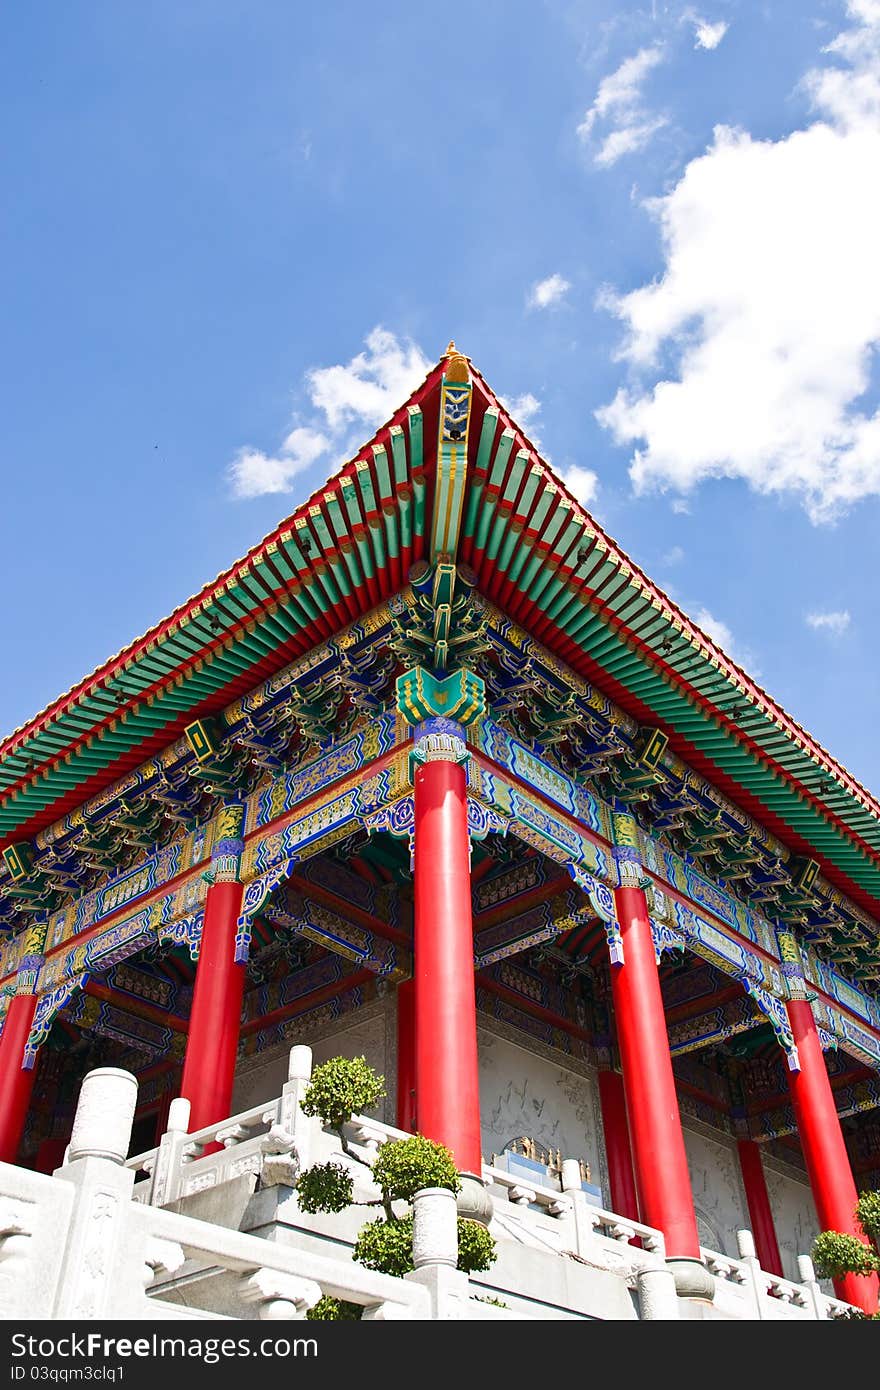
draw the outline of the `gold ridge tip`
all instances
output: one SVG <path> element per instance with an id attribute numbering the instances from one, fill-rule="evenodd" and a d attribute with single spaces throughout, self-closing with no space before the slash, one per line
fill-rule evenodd
<path id="1" fill-rule="evenodd" d="M 454 341 L 450 340 L 445 354 L 446 362 L 445 378 L 449 382 L 467 383 L 469 380 L 468 359 L 456 349 Z"/>

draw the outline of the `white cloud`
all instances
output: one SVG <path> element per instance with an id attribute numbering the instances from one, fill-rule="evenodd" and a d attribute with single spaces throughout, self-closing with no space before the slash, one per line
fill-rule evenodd
<path id="1" fill-rule="evenodd" d="M 645 146 L 656 131 L 667 124 L 665 117 L 657 117 L 632 125 L 624 126 L 611 132 L 603 142 L 595 156 L 595 163 L 602 167 L 609 167 L 626 154 L 637 152 Z"/>
<path id="2" fill-rule="evenodd" d="M 700 606 L 693 615 L 693 620 L 732 660 L 755 678 L 761 678 L 752 652 L 747 647 L 741 647 L 728 625 L 715 617 L 707 608 Z"/>
<path id="3" fill-rule="evenodd" d="M 233 496 L 242 499 L 272 493 L 289 491 L 294 478 L 328 454 L 343 455 L 356 449 L 360 440 L 348 438 L 349 429 L 372 430 L 388 419 L 425 377 L 430 365 L 420 348 L 410 340 L 402 340 L 379 325 L 370 332 L 365 341 L 366 350 L 354 356 L 348 363 L 312 369 L 306 373 L 305 388 L 312 409 L 308 424 L 297 424 L 288 434 L 276 455 L 268 455 L 250 446 L 241 449 L 226 471 Z"/>
<path id="4" fill-rule="evenodd" d="M 691 25 L 694 32 L 694 49 L 714 50 L 719 46 L 729 29 L 729 22 L 722 20 L 713 22 L 704 18 L 692 8 L 684 9 L 678 22 Z"/>
<path id="5" fill-rule="evenodd" d="M 614 72 L 605 76 L 600 83 L 595 101 L 578 128 L 578 134 L 588 136 L 597 120 L 629 113 L 638 105 L 641 95 L 641 87 L 650 71 L 663 61 L 664 53 L 660 45 L 640 49 L 637 54 L 624 60 Z"/>
<path id="6" fill-rule="evenodd" d="M 228 473 L 233 495 L 237 498 L 248 498 L 264 494 L 288 491 L 294 478 L 329 450 L 331 442 L 328 437 L 312 429 L 300 427 L 290 432 L 277 456 L 268 456 L 257 449 L 242 448 L 229 468 Z"/>
<path id="7" fill-rule="evenodd" d="M 685 498 L 679 497 L 674 499 L 671 504 L 671 509 L 675 514 L 686 515 L 690 514 L 690 507 L 688 502 Z"/>
<path id="8" fill-rule="evenodd" d="M 871 383 L 872 355 L 880 345 L 880 276 L 877 272 L 880 216 L 880 0 L 851 0 L 849 11 L 856 24 L 829 45 L 829 65 L 805 78 L 820 118 L 779 141 L 755 141 L 747 132 L 718 127 L 707 153 L 691 162 L 674 190 L 651 203 L 662 236 L 666 263 L 662 277 L 609 303 L 628 331 L 621 353 L 638 375 L 596 414 L 618 442 L 636 444 L 629 474 L 637 491 L 671 488 L 684 494 L 709 477 L 742 478 L 757 492 L 796 495 L 815 523 L 831 519 L 862 498 L 880 493 L 880 415 L 863 398 Z"/>
<path id="9" fill-rule="evenodd" d="M 528 308 L 544 309 L 552 307 L 560 303 L 571 288 L 571 284 L 560 273 L 554 273 L 544 279 L 535 283 L 530 291 L 527 301 Z"/>
<path id="10" fill-rule="evenodd" d="M 577 129 L 578 136 L 585 142 L 591 138 L 598 122 L 607 129 L 594 161 L 602 167 L 609 167 L 624 155 L 643 147 L 651 137 L 666 122 L 663 116 L 653 117 L 647 112 L 642 100 L 642 87 L 652 70 L 665 60 L 666 52 L 661 44 L 641 49 L 600 81 L 596 97 Z"/>
<path id="11" fill-rule="evenodd" d="M 325 414 L 328 426 L 335 431 L 353 422 L 375 427 L 383 423 L 417 386 L 427 373 L 430 364 L 417 345 L 410 341 L 403 342 L 382 327 L 375 327 L 366 339 L 366 352 L 358 353 L 348 364 L 310 370 L 307 377 L 312 405 Z"/>
<path id="12" fill-rule="evenodd" d="M 851 621 L 851 616 L 848 610 L 839 610 L 826 612 L 813 612 L 806 615 L 806 624 L 815 630 L 828 632 L 835 636 L 840 635 L 849 628 Z"/>
<path id="13" fill-rule="evenodd" d="M 695 48 L 701 48 L 707 50 L 713 50 L 718 47 L 730 27 L 726 21 L 718 21 L 713 23 L 694 17 L 693 21 L 695 28 Z"/>
<path id="14" fill-rule="evenodd" d="M 533 393 L 527 392 L 511 398 L 499 398 L 503 406 L 508 410 L 514 421 L 525 428 L 541 411 L 541 402 Z"/>
<path id="15" fill-rule="evenodd" d="M 662 564 L 669 566 L 677 565 L 681 563 L 685 557 L 685 550 L 679 545 L 674 545 L 662 556 Z"/>
<path id="16" fill-rule="evenodd" d="M 598 489 L 598 477 L 595 471 L 576 465 L 560 472 L 559 476 L 570 492 L 582 506 L 587 507 L 595 500 Z"/>

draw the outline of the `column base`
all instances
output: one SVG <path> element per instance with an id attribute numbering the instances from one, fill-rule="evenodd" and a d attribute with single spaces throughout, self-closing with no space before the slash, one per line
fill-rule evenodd
<path id="1" fill-rule="evenodd" d="M 488 1228 L 494 1212 L 494 1205 L 481 1177 L 469 1172 L 461 1172 L 460 1175 L 462 1187 L 457 1197 L 457 1214 L 459 1218 L 474 1220 Z"/>
<path id="2" fill-rule="evenodd" d="M 680 1298 L 694 1298 L 709 1302 L 714 1301 L 715 1285 L 714 1277 L 698 1259 L 691 1257 L 674 1257 L 667 1257 L 666 1261 L 674 1276 L 676 1292 Z"/>

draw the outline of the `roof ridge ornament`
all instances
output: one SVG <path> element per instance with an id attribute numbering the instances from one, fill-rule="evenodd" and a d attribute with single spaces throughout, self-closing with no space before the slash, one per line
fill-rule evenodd
<path id="1" fill-rule="evenodd" d="M 468 358 L 456 349 L 454 340 L 450 340 L 444 355 L 446 361 L 445 378 L 448 383 L 468 383 L 470 378 Z"/>
<path id="2" fill-rule="evenodd" d="M 440 389 L 440 415 L 433 505 L 430 559 L 433 564 L 442 559 L 453 562 L 458 549 L 468 462 L 468 435 L 473 391 L 467 358 L 456 350 L 454 342 L 450 339 Z"/>

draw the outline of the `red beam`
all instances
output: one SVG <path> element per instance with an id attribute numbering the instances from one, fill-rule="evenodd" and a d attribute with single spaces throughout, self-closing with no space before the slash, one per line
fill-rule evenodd
<path id="1" fill-rule="evenodd" d="M 475 976 L 475 984 L 516 1006 L 521 1011 L 548 1023 L 571 1035 L 592 1044 L 592 1035 L 569 1020 L 525 998 L 515 991 L 478 971 Z"/>
<path id="2" fill-rule="evenodd" d="M 858 1083 L 873 1075 L 872 1069 L 862 1066 L 829 1077 L 830 1084 L 833 1091 L 839 1090 L 848 1085 Z M 790 1093 L 787 1089 L 784 1093 L 778 1093 L 760 1102 L 754 1102 L 746 1107 L 748 1115 L 758 1115 L 766 1111 L 782 1107 L 790 1103 Z"/>
<path id="3" fill-rule="evenodd" d="M 367 969 L 362 969 L 349 976 L 333 982 L 297 999 L 289 1005 L 274 1010 L 260 1018 L 250 1020 L 243 1025 L 240 1031 L 240 1036 L 245 1036 L 308 1011 L 312 1007 L 340 993 L 357 987 L 375 978 L 375 973 Z"/>
<path id="4" fill-rule="evenodd" d="M 704 996 L 687 1002 L 665 1011 L 666 1025 L 694 1017 L 695 1018 L 708 1013 L 729 1002 L 741 997 L 745 997 L 745 992 L 741 984 L 737 983 L 708 996 Z M 762 1020 L 756 1018 L 756 1025 Z"/>
<path id="5" fill-rule="evenodd" d="M 572 879 L 567 875 L 562 875 L 521 894 L 494 905 L 474 914 L 475 931 L 485 929 L 513 915 L 518 916 L 522 913 L 559 895 L 562 891 L 575 888 Z"/>
<path id="6" fill-rule="evenodd" d="M 683 1080 L 676 1074 L 675 1079 L 676 1089 L 697 1098 L 721 1113 L 729 1113 L 730 1107 L 729 1103 L 722 1101 L 699 1088 Z"/>
<path id="7" fill-rule="evenodd" d="M 83 988 L 83 992 L 95 998 L 118 1007 L 121 1011 L 171 1029 L 176 1032 L 187 1033 L 189 1025 L 187 1020 L 164 1012 L 158 1008 L 129 996 L 122 996 L 98 981 L 88 980 Z"/>
<path id="8" fill-rule="evenodd" d="M 292 875 L 285 881 L 296 888 L 303 896 L 311 898 L 357 924 L 364 927 L 376 935 L 400 945 L 411 947 L 411 938 L 404 932 L 339 897 L 330 890 L 298 875 Z"/>

